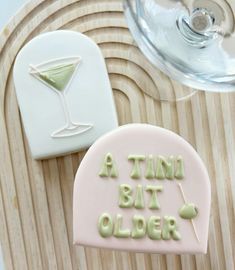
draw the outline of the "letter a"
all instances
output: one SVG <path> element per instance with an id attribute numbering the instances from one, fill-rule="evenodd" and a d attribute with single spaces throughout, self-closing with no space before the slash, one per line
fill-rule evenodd
<path id="1" fill-rule="evenodd" d="M 99 176 L 102 177 L 109 177 L 116 178 L 118 175 L 117 169 L 112 157 L 111 153 L 107 153 L 105 157 L 103 162 L 102 167 L 99 173 Z"/>

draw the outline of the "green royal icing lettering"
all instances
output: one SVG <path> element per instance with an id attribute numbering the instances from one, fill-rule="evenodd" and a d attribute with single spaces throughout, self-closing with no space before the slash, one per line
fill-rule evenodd
<path id="1" fill-rule="evenodd" d="M 168 159 L 162 156 L 158 156 L 157 159 L 157 165 L 156 174 L 156 178 L 161 180 L 164 179 L 174 179 L 174 156 L 170 156 Z"/>
<path id="2" fill-rule="evenodd" d="M 179 213 L 180 217 L 184 219 L 191 219 L 195 218 L 198 214 L 198 210 L 197 208 L 194 204 L 190 203 L 187 203 L 185 204 L 180 208 Z"/>
<path id="3" fill-rule="evenodd" d="M 119 186 L 119 207 L 124 208 L 130 208 L 132 207 L 134 202 L 132 196 L 132 190 L 131 186 L 126 184 L 123 184 Z"/>
<path id="4" fill-rule="evenodd" d="M 175 167 L 176 165 L 175 178 L 178 179 L 183 179 L 185 174 L 184 171 L 184 165 L 183 158 L 180 156 L 178 156 L 175 163 L 176 163 Z"/>
<path id="5" fill-rule="evenodd" d="M 139 179 L 141 177 L 141 173 L 140 162 L 145 160 L 145 156 L 143 155 L 129 155 L 128 158 L 128 160 L 133 161 L 133 166 L 132 171 L 130 177 L 133 179 Z"/>
<path id="6" fill-rule="evenodd" d="M 101 236 L 105 238 L 112 236 L 113 230 L 113 223 L 112 218 L 109 214 L 105 213 L 104 213 L 99 217 L 98 224 L 98 229 Z"/>
<path id="7" fill-rule="evenodd" d="M 113 158 L 111 154 L 112 153 L 109 153 L 105 156 L 102 167 L 99 173 L 99 176 L 102 177 L 108 177 L 117 178 L 118 176 L 118 174 L 116 166 L 113 160 Z"/>
<path id="8" fill-rule="evenodd" d="M 151 195 L 149 205 L 149 209 L 160 209 L 160 205 L 158 200 L 158 196 L 157 193 L 162 191 L 163 189 L 163 187 L 161 186 L 155 186 L 147 185 L 146 190 L 148 193 L 149 191 Z"/>
<path id="9" fill-rule="evenodd" d="M 161 218 L 157 216 L 151 216 L 148 221 L 147 224 L 147 232 L 150 239 L 155 240 L 161 240 L 161 233 L 160 224 Z"/>
<path id="10" fill-rule="evenodd" d="M 155 177 L 154 164 L 154 160 L 153 155 L 149 155 L 149 157 L 147 159 L 146 169 L 145 176 L 146 179 L 154 179 Z"/>
<path id="11" fill-rule="evenodd" d="M 174 240 L 180 240 L 181 238 L 180 234 L 177 229 L 176 219 L 174 217 L 168 216 L 164 216 L 164 222 L 162 232 L 162 239 L 165 240 L 170 240 L 172 238 Z"/>
<path id="12" fill-rule="evenodd" d="M 136 190 L 136 195 L 134 205 L 136 209 L 143 209 L 144 207 L 144 198 L 143 189 L 142 185 L 137 185 Z"/>
<path id="13" fill-rule="evenodd" d="M 139 239 L 144 237 L 146 233 L 146 222 L 143 216 L 139 215 L 134 215 L 133 220 L 132 218 L 133 225 L 132 234 L 131 232 L 131 237 L 135 239 Z"/>
<path id="14" fill-rule="evenodd" d="M 116 215 L 114 223 L 111 216 L 107 213 L 103 213 L 99 218 L 98 223 L 98 229 L 99 233 L 103 238 L 107 238 L 113 235 L 117 238 L 127 238 L 131 237 L 134 239 L 139 239 L 145 237 L 147 232 L 148 237 L 153 240 L 169 240 L 171 239 L 176 240 L 180 240 L 181 238 L 180 234 L 178 230 L 175 217 L 170 216 L 164 216 L 162 228 L 161 227 L 161 217 L 157 216 L 152 216 L 146 221 L 142 215 L 134 215 L 132 219 L 132 230 L 128 229 L 122 229 L 123 223 L 123 218 L 121 214 Z"/>
<path id="15" fill-rule="evenodd" d="M 122 223 L 123 219 L 122 215 L 118 214 L 116 217 L 116 221 L 114 227 L 114 233 L 113 233 L 115 237 L 120 238 L 126 238 L 130 237 L 131 232 L 130 231 L 129 229 L 122 229 Z"/>
<path id="16" fill-rule="evenodd" d="M 57 65 L 47 69 L 48 70 L 44 70 L 40 71 L 39 76 L 41 79 L 54 88 L 59 91 L 63 91 L 69 82 L 75 70 L 76 66 L 76 64 L 63 64 L 61 65 Z"/>

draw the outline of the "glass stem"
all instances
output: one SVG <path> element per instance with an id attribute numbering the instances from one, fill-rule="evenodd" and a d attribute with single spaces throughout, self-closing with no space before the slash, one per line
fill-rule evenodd
<path id="1" fill-rule="evenodd" d="M 137 20 L 139 21 L 141 18 L 142 13 L 141 0 L 137 0 L 136 3 L 136 8 Z"/>
<path id="2" fill-rule="evenodd" d="M 67 103 L 65 92 L 66 91 L 61 91 L 63 92 L 58 92 L 60 97 L 61 103 L 63 107 L 64 114 L 66 119 L 67 126 L 70 127 L 68 126 L 73 126 L 73 125 L 70 113 L 68 104 Z"/>

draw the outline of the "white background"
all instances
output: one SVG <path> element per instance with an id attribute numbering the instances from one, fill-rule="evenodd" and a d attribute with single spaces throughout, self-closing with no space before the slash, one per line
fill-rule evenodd
<path id="1" fill-rule="evenodd" d="M 1 31 L 3 27 L 9 20 L 17 11 L 20 8 L 28 1 L 26 0 L 0 0 L 0 31 Z"/>
<path id="2" fill-rule="evenodd" d="M 28 1 L 26 0 L 0 0 L 0 33 L 1 31 L 5 25 L 10 19 L 17 11 L 19 9 Z M 2 260 L 1 251 L 1 247 L 0 250 L 0 270 L 2 270 L 4 269 Z"/>

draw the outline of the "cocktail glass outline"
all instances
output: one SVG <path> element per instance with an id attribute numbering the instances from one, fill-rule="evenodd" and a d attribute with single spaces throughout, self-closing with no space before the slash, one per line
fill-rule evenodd
<path id="1" fill-rule="evenodd" d="M 93 127 L 93 125 L 89 123 L 77 123 L 73 121 L 70 113 L 69 108 L 67 101 L 66 95 L 75 75 L 82 60 L 80 56 L 68 56 L 70 57 L 65 57 L 53 59 L 42 63 L 36 66 L 31 64 L 30 65 L 29 73 L 35 78 L 40 81 L 59 95 L 60 99 L 63 109 L 66 121 L 66 125 L 56 131 L 52 132 L 51 137 L 54 138 L 61 138 L 73 136 L 83 133 L 87 131 Z M 55 68 L 60 66 L 63 64 L 67 65 L 72 64 L 76 65 L 74 71 L 64 89 L 60 90 L 57 89 L 47 82 L 40 77 L 40 73 L 45 72 L 50 68 Z M 46 67 L 42 69 L 43 65 Z"/>

